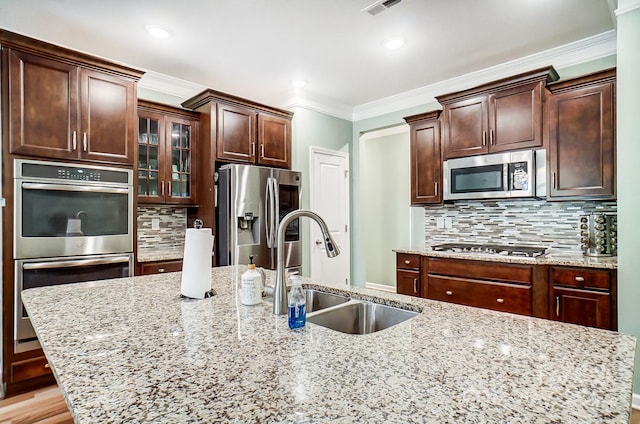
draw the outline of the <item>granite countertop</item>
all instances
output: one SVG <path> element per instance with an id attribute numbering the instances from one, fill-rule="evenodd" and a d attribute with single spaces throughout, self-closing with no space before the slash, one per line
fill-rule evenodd
<path id="1" fill-rule="evenodd" d="M 303 285 L 421 311 L 420 315 L 388 329 L 367 335 L 348 335 L 309 323 L 302 330 L 289 330 L 286 316 L 273 316 L 270 301 L 251 307 L 239 304 L 239 277 L 245 266 L 212 268 L 212 284 L 218 295 L 209 299 L 189 300 L 179 298 L 181 273 L 174 273 L 36 288 L 23 291 L 23 299 L 52 369 L 77 423 L 114 422 L 292 422 L 303 423 L 334 422 L 435 423 L 488 422 L 627 423 L 629 421 L 636 338 L 625 334 L 365 289 L 318 283 L 304 277 Z"/>
<path id="2" fill-rule="evenodd" d="M 435 251 L 429 247 L 419 249 L 393 249 L 394 252 L 401 253 L 417 254 L 432 257 L 436 257 L 471 260 L 478 260 L 494 262 L 513 263 L 543 265 L 556 265 L 595 268 L 612 269 L 617 269 L 617 257 L 592 257 L 586 256 L 579 252 L 557 249 L 551 249 L 545 254 L 534 258 L 517 256 L 507 256 L 496 254 L 488 254 L 468 252 L 453 252 Z"/>

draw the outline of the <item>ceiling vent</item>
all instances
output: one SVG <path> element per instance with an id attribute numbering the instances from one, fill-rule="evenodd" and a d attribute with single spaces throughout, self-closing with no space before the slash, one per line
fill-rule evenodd
<path id="1" fill-rule="evenodd" d="M 403 0 L 379 0 L 365 8 L 361 11 L 369 13 L 372 17 L 396 5 Z"/>

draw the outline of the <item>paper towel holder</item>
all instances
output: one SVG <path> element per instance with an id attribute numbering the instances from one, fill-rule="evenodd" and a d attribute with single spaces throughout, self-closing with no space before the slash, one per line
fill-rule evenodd
<path id="1" fill-rule="evenodd" d="M 215 289 L 212 289 L 204 293 L 204 298 L 209 298 L 217 295 L 217 293 Z M 182 294 L 180 294 L 180 298 L 182 299 L 193 300 L 200 300 L 200 299 L 189 297 Z"/>

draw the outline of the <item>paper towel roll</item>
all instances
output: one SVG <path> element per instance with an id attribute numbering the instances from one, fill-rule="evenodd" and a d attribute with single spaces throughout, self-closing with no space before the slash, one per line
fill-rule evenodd
<path id="1" fill-rule="evenodd" d="M 210 228 L 186 228 L 181 285 L 181 294 L 187 297 L 194 298 L 205 298 L 205 293 L 211 290 L 211 267 L 213 243 L 214 239 Z"/>

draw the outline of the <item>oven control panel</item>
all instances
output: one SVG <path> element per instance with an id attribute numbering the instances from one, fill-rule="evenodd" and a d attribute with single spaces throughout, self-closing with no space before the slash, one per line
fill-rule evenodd
<path id="1" fill-rule="evenodd" d="M 93 181 L 101 181 L 101 172 L 96 170 L 84 169 L 80 168 L 74 169 L 65 168 L 63 169 L 57 169 L 57 178 L 60 179 L 74 180 Z"/>
<path id="2" fill-rule="evenodd" d="M 79 181 L 97 183 L 104 183 L 128 185 L 132 185 L 132 170 L 118 168 L 91 166 L 86 166 L 56 162 L 51 162 L 27 160 L 15 160 L 15 167 L 14 178 L 22 178 L 44 180 L 53 182 L 62 180 L 71 181 Z"/>

